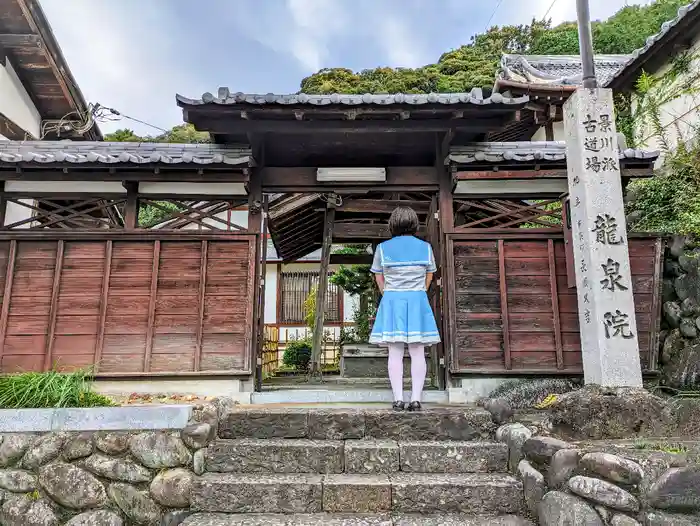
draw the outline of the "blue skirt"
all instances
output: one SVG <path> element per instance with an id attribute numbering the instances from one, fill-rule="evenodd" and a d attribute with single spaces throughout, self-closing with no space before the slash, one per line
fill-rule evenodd
<path id="1" fill-rule="evenodd" d="M 417 291 L 386 291 L 381 300 L 370 338 L 370 343 L 377 344 L 400 343 L 412 344 L 421 343 L 427 346 L 440 343 L 440 337 L 434 316 L 425 291 L 415 290 Z"/>

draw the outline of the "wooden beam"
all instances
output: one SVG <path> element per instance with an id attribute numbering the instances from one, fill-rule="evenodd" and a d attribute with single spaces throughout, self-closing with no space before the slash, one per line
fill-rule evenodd
<path id="1" fill-rule="evenodd" d="M 302 192 L 310 190 L 317 193 L 323 188 L 334 188 L 371 187 L 381 191 L 391 191 L 386 188 L 397 187 L 395 191 L 415 191 L 415 187 L 427 187 L 438 184 L 437 172 L 434 167 L 386 167 L 386 181 L 382 183 L 363 183 L 359 182 L 344 184 L 335 182 L 322 185 L 316 179 L 317 167 L 306 167 L 290 168 L 278 167 L 265 167 L 260 170 L 263 189 L 272 191 L 280 187 L 300 187 Z"/>
<path id="2" fill-rule="evenodd" d="M 17 256 L 17 240 L 11 240 L 9 245 L 8 260 L 6 272 L 0 317 L 0 367 L 2 364 L 2 359 L 4 352 L 5 343 L 9 318 L 9 314 Z"/>
<path id="3" fill-rule="evenodd" d="M 124 229 L 135 229 L 139 227 L 138 218 L 139 213 L 138 190 L 138 183 L 129 181 L 122 184 L 127 189 L 127 200 L 125 205 L 124 220 Z"/>
<path id="4" fill-rule="evenodd" d="M 563 369 L 564 365 L 563 354 L 562 335 L 560 320 L 556 266 L 554 243 L 552 239 L 548 239 L 548 257 L 550 284 L 551 303 L 552 307 L 555 338 L 556 360 L 558 369 Z"/>
<path id="5" fill-rule="evenodd" d="M 32 34 L 0 34 L 0 46 L 6 49 L 31 48 L 39 47 L 41 43 L 41 39 L 38 35 Z"/>
<path id="6" fill-rule="evenodd" d="M 371 265 L 373 260 L 373 254 L 332 254 L 330 257 L 330 264 L 355 265 Z"/>
<path id="7" fill-rule="evenodd" d="M 502 332 L 505 368 L 508 370 L 512 369 L 510 342 L 509 317 L 506 272 L 504 242 L 501 238 L 498 242 L 499 276 L 499 285 L 501 310 Z"/>
<path id="8" fill-rule="evenodd" d="M 53 279 L 52 292 L 50 303 L 47 337 L 45 344 L 43 370 L 48 371 L 53 369 L 53 345 L 55 337 L 55 333 L 58 309 L 58 301 L 64 257 L 64 241 L 60 239 L 57 243 L 57 249 Z"/>
<path id="9" fill-rule="evenodd" d="M 105 248 L 105 261 L 103 273 L 103 280 L 100 301 L 100 310 L 97 341 L 95 350 L 94 361 L 95 372 L 98 372 L 104 347 L 105 335 L 105 326 L 107 314 L 109 291 L 109 285 L 111 273 L 113 246 L 113 240 L 107 240 Z"/>
<path id="10" fill-rule="evenodd" d="M 111 171 L 106 169 L 104 164 L 94 163 L 90 166 L 82 164 L 77 168 L 75 164 L 67 163 L 51 163 L 49 170 L 45 165 L 37 168 L 37 163 L 16 163 L 0 162 L 0 180 L 7 181 L 17 180 L 30 181 L 133 181 L 156 182 L 194 182 L 198 183 L 207 182 L 248 183 L 249 177 L 240 170 L 236 171 L 230 167 L 228 171 L 204 171 L 200 174 L 198 169 L 172 169 L 155 171 L 155 167 L 136 169 L 132 166 L 116 167 Z M 0 118 L 0 133 L 2 130 L 2 122 Z M 24 140 L 24 133 L 20 139 Z"/>
<path id="11" fill-rule="evenodd" d="M 410 207 L 419 214 L 426 214 L 431 203 L 418 201 L 404 200 L 383 200 L 361 199 L 351 199 L 343 202 L 336 210 L 344 212 L 371 213 L 391 213 L 397 207 L 401 206 Z"/>
<path id="12" fill-rule="evenodd" d="M 519 179 L 558 178 L 567 179 L 567 171 L 565 167 L 561 169 L 541 170 L 489 170 L 467 171 L 460 171 L 456 172 L 455 177 L 457 181 L 493 179 Z"/>
<path id="13" fill-rule="evenodd" d="M 309 375 L 310 379 L 315 377 L 320 379 L 321 373 L 321 348 L 323 333 L 323 326 L 325 314 L 326 295 L 328 280 L 328 270 L 333 233 L 335 215 L 334 200 L 329 198 L 325 215 L 323 234 L 323 242 L 316 299 L 313 336 Z"/>
<path id="14" fill-rule="evenodd" d="M 333 237 L 337 240 L 341 239 L 350 240 L 354 238 L 361 239 L 388 239 L 391 237 L 388 225 L 384 224 L 350 223 L 336 223 L 333 227 Z M 420 226 L 418 236 L 424 237 L 426 233 L 425 226 Z"/>
<path id="15" fill-rule="evenodd" d="M 207 276 L 208 254 L 208 242 L 204 239 L 201 243 L 200 254 L 200 269 L 198 299 L 198 318 L 196 332 L 196 339 L 194 361 L 194 371 L 199 371 L 201 367 L 201 361 L 202 349 L 205 306 L 206 282 Z"/>
<path id="16" fill-rule="evenodd" d="M 160 259 L 160 240 L 156 240 L 154 244 L 151 279 L 149 300 L 146 344 L 145 348 L 143 366 L 143 372 L 149 372 L 152 352 L 155 329 L 156 304 L 158 287 L 158 279 Z"/>
<path id="17" fill-rule="evenodd" d="M 504 120 L 501 116 L 489 119 L 470 119 L 382 120 L 319 120 L 315 121 L 251 120 L 229 119 L 218 116 L 207 117 L 199 115 L 190 117 L 190 122 L 199 130 L 217 134 L 230 134 L 263 133 L 267 132 L 289 134 L 351 133 L 445 132 L 451 129 L 468 132 L 481 132 L 500 129 L 504 125 Z"/>

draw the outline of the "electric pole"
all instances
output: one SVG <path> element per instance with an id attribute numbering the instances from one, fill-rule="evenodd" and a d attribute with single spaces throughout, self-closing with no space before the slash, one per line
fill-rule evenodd
<path id="1" fill-rule="evenodd" d="M 583 88 L 593 89 L 597 87 L 597 83 L 595 75 L 595 70 L 591 29 L 589 3 L 588 0 L 576 0 L 577 8 L 578 30 L 583 76 Z"/>

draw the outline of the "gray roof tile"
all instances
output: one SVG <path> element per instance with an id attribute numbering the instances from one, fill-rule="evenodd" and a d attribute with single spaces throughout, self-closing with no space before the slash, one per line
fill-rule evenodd
<path id="1" fill-rule="evenodd" d="M 675 18 L 662 24 L 661 29 L 659 32 L 647 38 L 645 45 L 632 53 L 623 67 L 608 79 L 605 83 L 605 85 L 609 84 L 638 59 L 644 57 L 656 43 L 660 40 L 667 34 L 674 29 L 683 18 L 696 9 L 700 8 L 700 0 L 694 0 L 694 1 L 680 8 Z"/>
<path id="2" fill-rule="evenodd" d="M 514 98 L 495 93 L 485 98 L 480 88 L 474 88 L 470 93 L 391 94 L 307 94 L 303 93 L 286 95 L 272 94 L 257 94 L 231 93 L 228 88 L 223 87 L 218 90 L 217 96 L 208 92 L 203 94 L 200 99 L 192 99 L 179 95 L 175 96 L 179 105 L 201 105 L 205 104 L 236 105 L 246 104 L 259 106 L 272 104 L 285 105 L 312 105 L 316 106 L 335 105 L 358 106 L 371 104 L 376 105 L 394 105 L 401 104 L 414 105 L 437 104 L 449 105 L 468 104 L 480 105 L 499 104 L 524 104 L 530 100 L 526 96 Z"/>
<path id="3" fill-rule="evenodd" d="M 477 162 L 490 163 L 497 163 L 506 161 L 513 162 L 552 161 L 566 161 L 566 149 L 564 141 L 548 142 L 522 141 L 524 142 L 496 142 L 476 143 L 468 145 L 451 147 L 445 163 L 468 164 Z M 638 150 L 629 148 L 619 152 L 619 159 L 655 160 L 660 152 Z"/>
<path id="4" fill-rule="evenodd" d="M 582 68 L 580 56 L 568 55 L 526 55 L 504 54 L 501 60 L 500 68 L 497 74 L 498 79 L 529 84 L 542 84 L 552 86 L 579 86 L 582 82 Z M 600 84 L 604 84 L 618 72 L 630 59 L 630 55 L 598 55 L 594 57 L 596 70 L 596 76 Z"/>
<path id="5" fill-rule="evenodd" d="M 54 163 L 91 163 L 114 164 L 122 163 L 145 164 L 180 164 L 211 165 L 215 164 L 232 165 L 249 165 L 251 161 L 251 150 L 246 147 L 223 146 L 212 144 L 180 144 L 136 142 L 84 142 L 62 141 L 0 141 L 0 161 L 9 163 L 32 162 L 43 164 Z"/>

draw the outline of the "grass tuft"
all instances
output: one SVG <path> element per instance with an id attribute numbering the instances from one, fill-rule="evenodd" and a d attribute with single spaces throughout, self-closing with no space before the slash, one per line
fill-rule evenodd
<path id="1" fill-rule="evenodd" d="M 106 397 L 92 391 L 92 385 L 93 377 L 90 371 L 81 370 L 70 373 L 62 373 L 55 371 L 44 372 L 40 373 L 32 372 L 8 375 L 0 378 L 0 408 L 9 409 L 34 408 L 66 408 L 105 407 L 115 405 L 113 401 Z"/>

